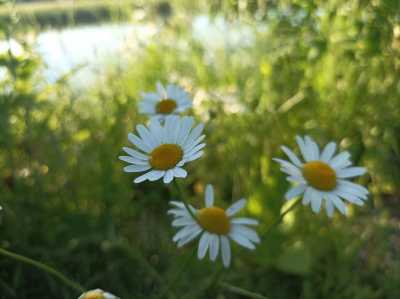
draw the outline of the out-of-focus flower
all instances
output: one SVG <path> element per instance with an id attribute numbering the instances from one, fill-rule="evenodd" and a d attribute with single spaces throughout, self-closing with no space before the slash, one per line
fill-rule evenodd
<path id="1" fill-rule="evenodd" d="M 184 112 L 192 106 L 192 101 L 189 94 L 179 86 L 172 84 L 168 84 L 166 88 L 159 82 L 157 84 L 157 92 L 142 93 L 142 99 L 139 104 L 139 109 L 140 113 L 145 114 L 153 118 L 164 120 L 166 116 L 173 114 L 178 114 Z"/>

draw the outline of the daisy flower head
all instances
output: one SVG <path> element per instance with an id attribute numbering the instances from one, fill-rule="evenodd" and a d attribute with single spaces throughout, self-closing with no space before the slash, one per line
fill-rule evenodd
<path id="1" fill-rule="evenodd" d="M 362 167 L 352 167 L 352 163 L 350 159 L 350 153 L 346 151 L 336 154 L 336 143 L 332 142 L 328 143 L 321 152 L 315 141 L 308 136 L 302 138 L 297 135 L 296 140 L 304 161 L 300 159 L 288 148 L 284 146 L 281 147 L 290 160 L 275 159 L 280 165 L 282 171 L 288 175 L 287 180 L 296 184 L 296 186 L 290 189 L 285 195 L 286 200 L 290 200 L 298 196 L 303 195 L 302 201 L 304 205 L 311 203 L 312 210 L 316 213 L 320 211 L 322 203 L 324 203 L 327 215 L 332 218 L 335 207 L 345 216 L 347 213 L 347 208 L 344 202 L 345 201 L 361 206 L 367 198 L 369 191 L 361 185 L 350 182 L 349 179 L 366 174 L 366 168 Z"/>
<path id="2" fill-rule="evenodd" d="M 139 113 L 150 115 L 148 116 L 159 119 L 164 120 L 166 116 L 173 114 L 178 114 L 184 112 L 192 106 L 192 101 L 189 94 L 183 89 L 177 85 L 169 84 L 165 87 L 159 82 L 157 84 L 157 92 L 142 93 L 142 99 L 139 105 Z"/>
<path id="3" fill-rule="evenodd" d="M 215 261 L 220 251 L 223 263 L 225 267 L 229 267 L 231 260 L 231 253 L 230 240 L 234 241 L 240 245 L 251 250 L 255 250 L 255 244 L 259 243 L 260 239 L 256 232 L 248 226 L 258 225 L 257 221 L 251 218 L 233 217 L 246 205 L 246 199 L 241 199 L 233 204 L 226 210 L 214 205 L 214 194 L 212 185 L 207 185 L 205 193 L 205 207 L 201 209 L 196 209 L 192 206 L 188 206 L 192 210 L 192 214 L 186 209 L 183 203 L 175 201 L 170 202 L 174 207 L 166 213 L 171 214 L 175 217 L 171 225 L 180 229 L 173 238 L 179 248 L 190 242 L 201 235 L 197 254 L 199 259 L 203 259 L 209 250 L 209 256 L 211 261 Z M 196 220 L 191 216 L 195 214 Z"/>
<path id="4" fill-rule="evenodd" d="M 122 148 L 128 156 L 120 156 L 119 159 L 131 164 L 123 168 L 125 172 L 146 172 L 134 180 L 135 183 L 140 183 L 147 180 L 154 181 L 163 178 L 163 182 L 167 184 L 171 182 L 174 178 L 186 178 L 187 172 L 182 168 L 185 164 L 201 157 L 203 153 L 202 149 L 206 146 L 202 142 L 206 135 L 202 135 L 204 124 L 199 124 L 193 128 L 194 118 L 190 117 L 168 116 L 162 125 L 158 119 L 152 119 L 147 127 L 141 124 L 136 126 L 137 134 L 128 133 L 128 139 L 137 149 L 126 147 Z"/>
<path id="5" fill-rule="evenodd" d="M 100 289 L 94 289 L 96 290 L 91 290 L 86 292 L 81 295 L 78 299 L 118 299 L 120 298 L 112 294 L 104 291 Z"/>

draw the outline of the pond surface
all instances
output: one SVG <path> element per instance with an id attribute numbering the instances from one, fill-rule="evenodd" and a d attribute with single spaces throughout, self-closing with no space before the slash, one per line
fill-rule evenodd
<path id="1" fill-rule="evenodd" d="M 45 76 L 49 82 L 53 82 L 62 76 L 71 73 L 74 84 L 86 83 L 99 73 L 106 62 L 117 63 L 124 61 L 124 55 L 130 55 L 150 42 L 154 42 L 157 34 L 162 28 L 153 24 L 135 24 L 125 23 L 123 24 L 109 24 L 81 26 L 59 30 L 51 30 L 42 32 L 38 35 L 35 48 L 44 61 L 45 65 Z M 192 37 L 199 41 L 211 51 L 221 48 L 232 47 L 244 47 L 253 45 L 254 33 L 252 27 L 245 25 L 229 23 L 222 17 L 211 19 L 207 16 L 198 16 L 193 19 L 191 26 Z"/>

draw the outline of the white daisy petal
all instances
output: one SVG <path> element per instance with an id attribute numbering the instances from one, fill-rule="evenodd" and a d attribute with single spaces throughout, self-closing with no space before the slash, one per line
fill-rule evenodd
<path id="1" fill-rule="evenodd" d="M 287 192 L 286 191 L 285 198 L 286 200 L 290 200 L 296 197 L 305 192 L 307 185 L 305 184 L 301 184 L 297 186 L 292 188 Z"/>
<path id="2" fill-rule="evenodd" d="M 149 129 L 151 133 L 154 137 L 154 141 L 156 146 L 159 146 L 161 143 L 162 142 L 162 138 L 163 130 L 158 119 L 154 118 L 152 118 L 149 123 Z"/>
<path id="3" fill-rule="evenodd" d="M 179 167 L 176 167 L 173 169 L 174 177 L 180 178 L 184 178 L 188 175 L 187 174 L 186 170 L 183 169 Z"/>
<path id="4" fill-rule="evenodd" d="M 229 267 L 231 259 L 231 250 L 229 240 L 228 238 L 224 236 L 220 236 L 221 248 L 222 257 L 224 266 L 227 267 Z"/>
<path id="5" fill-rule="evenodd" d="M 331 201 L 336 208 L 344 215 L 348 214 L 347 213 L 347 209 L 346 206 L 341 199 L 337 196 L 333 194 L 329 193 L 328 192 L 327 196 L 330 201 L 331 199 Z"/>
<path id="6" fill-rule="evenodd" d="M 204 140 L 205 136 L 206 135 L 202 135 L 200 136 L 194 141 L 190 143 L 186 143 L 185 148 L 184 146 L 184 151 L 187 153 L 191 151 L 197 146 L 201 143 L 200 142 Z"/>
<path id="7" fill-rule="evenodd" d="M 240 211 L 242 209 L 243 209 L 246 204 L 246 200 L 244 199 L 240 199 L 229 207 L 226 211 L 227 216 L 230 217 L 234 215 Z"/>
<path id="8" fill-rule="evenodd" d="M 296 166 L 298 167 L 302 167 L 303 164 L 293 152 L 288 148 L 284 146 L 281 146 L 281 148 L 289 158 L 292 163 Z"/>
<path id="9" fill-rule="evenodd" d="M 191 127 L 192 128 L 194 121 L 193 117 L 184 117 L 181 125 L 178 137 L 178 144 L 182 146 L 183 144 L 190 132 Z"/>
<path id="10" fill-rule="evenodd" d="M 145 143 L 151 149 L 152 149 L 158 145 L 156 140 L 145 126 L 141 124 L 140 124 L 136 126 L 136 129 L 144 144 Z"/>
<path id="11" fill-rule="evenodd" d="M 362 199 L 356 195 L 342 191 L 336 189 L 335 194 L 345 200 L 346 200 L 359 206 L 365 205 Z"/>
<path id="12" fill-rule="evenodd" d="M 192 156 L 198 152 L 206 146 L 206 145 L 207 144 L 203 143 L 201 144 L 200 144 L 195 147 L 189 152 L 185 153 L 184 157 L 186 158 L 190 156 Z"/>
<path id="13" fill-rule="evenodd" d="M 322 195 L 320 191 L 314 190 L 314 194 L 311 203 L 312 210 L 314 213 L 318 213 L 320 211 L 322 199 Z"/>
<path id="14" fill-rule="evenodd" d="M 211 261 L 215 261 L 218 255 L 219 249 L 219 238 L 217 235 L 213 234 L 212 233 L 210 243 L 209 247 L 210 247 L 209 253 L 210 259 Z"/>
<path id="15" fill-rule="evenodd" d="M 311 156 L 311 160 L 319 160 L 320 157 L 319 152 L 319 148 L 317 144 L 316 144 L 314 140 L 312 140 L 309 136 L 305 136 L 305 143 L 308 150 L 309 151 Z"/>
<path id="16" fill-rule="evenodd" d="M 314 189 L 311 187 L 307 187 L 304 193 L 302 202 L 304 206 L 305 205 L 306 205 L 312 201 L 314 194 Z"/>
<path id="17" fill-rule="evenodd" d="M 251 225 L 257 225 L 260 223 L 257 220 L 249 218 L 239 217 L 240 218 L 235 218 L 231 220 L 231 223 L 234 224 Z"/>
<path id="18" fill-rule="evenodd" d="M 342 187 L 340 186 L 346 187 L 352 189 L 356 192 L 358 192 L 365 195 L 368 195 L 369 193 L 368 189 L 358 184 L 353 183 L 345 180 L 338 180 L 338 187 Z"/>
<path id="19" fill-rule="evenodd" d="M 307 162 L 312 160 L 312 154 L 309 150 L 305 143 L 305 142 L 300 136 L 296 136 L 296 140 L 303 157 L 306 162 L 307 160 Z"/>
<path id="20" fill-rule="evenodd" d="M 177 247 L 179 248 L 185 245 L 190 242 L 198 236 L 202 231 L 202 230 L 198 225 L 196 229 L 191 234 L 184 237 L 180 239 L 178 243 L 177 242 Z"/>
<path id="21" fill-rule="evenodd" d="M 157 82 L 156 85 L 157 91 L 159 95 L 163 98 L 167 98 L 167 92 L 165 88 L 164 87 L 161 82 Z"/>
<path id="22" fill-rule="evenodd" d="M 335 142 L 331 142 L 327 144 L 322 152 L 321 157 L 320 155 L 320 160 L 321 160 L 325 162 L 329 162 L 333 156 L 336 150 L 336 144 Z"/>
<path id="23" fill-rule="evenodd" d="M 185 205 L 181 202 L 177 201 L 170 201 L 169 204 L 170 204 L 177 207 L 181 209 L 185 209 Z"/>
<path id="24" fill-rule="evenodd" d="M 159 179 L 165 175 L 165 171 L 158 170 L 154 170 L 150 172 L 147 175 L 148 180 L 151 181 L 155 181 Z"/>
<path id="25" fill-rule="evenodd" d="M 325 203 L 326 212 L 329 217 L 333 217 L 334 209 L 333 202 L 332 204 L 331 200 L 327 199 L 326 198 Z"/>
<path id="26" fill-rule="evenodd" d="M 233 225 L 231 229 L 231 233 L 241 235 L 244 237 L 245 237 L 254 243 L 259 243 L 260 241 L 260 239 L 256 232 L 252 229 L 242 225 L 238 224 L 234 225 Z"/>
<path id="27" fill-rule="evenodd" d="M 128 136 L 129 141 L 131 142 L 137 147 L 141 150 L 147 153 L 151 152 L 152 148 L 147 144 L 143 142 L 140 138 L 135 135 L 131 133 L 129 133 Z"/>
<path id="28" fill-rule="evenodd" d="M 163 142 L 168 143 L 173 143 L 174 135 L 175 129 L 176 131 L 176 126 L 179 125 L 179 117 L 174 115 L 168 115 L 165 120 L 165 124 L 163 128 L 164 129 L 163 136 Z"/>
<path id="29" fill-rule="evenodd" d="M 190 215 L 186 210 L 178 209 L 171 209 L 167 211 L 167 214 L 174 215 L 172 216 L 177 217 L 190 216 Z"/>
<path id="30" fill-rule="evenodd" d="M 206 187 L 205 194 L 206 207 L 210 207 L 213 206 L 214 202 L 214 194 L 212 185 L 208 184 Z"/>
<path id="31" fill-rule="evenodd" d="M 203 259 L 207 252 L 211 240 L 211 236 L 208 232 L 204 232 L 200 239 L 199 243 L 198 252 L 198 259 Z"/>
<path id="32" fill-rule="evenodd" d="M 292 175 L 288 177 L 287 176 L 286 180 L 295 184 L 307 184 L 307 183 L 303 177 L 304 176 L 292 176 Z"/>
<path id="33" fill-rule="evenodd" d="M 104 293 L 103 294 L 104 299 L 119 299 L 121 298 L 117 297 L 110 293 L 106 292 Z"/>
<path id="34" fill-rule="evenodd" d="M 123 172 L 129 172 L 127 173 L 134 172 L 140 172 L 145 171 L 149 169 L 150 169 L 150 165 L 127 165 L 129 166 L 125 166 L 123 170 L 125 171 Z"/>
<path id="35" fill-rule="evenodd" d="M 137 159 L 144 160 L 144 161 L 148 161 L 149 159 L 149 157 L 144 154 L 141 153 L 135 150 L 128 147 L 123 147 L 123 150 L 129 155 Z"/>
<path id="36" fill-rule="evenodd" d="M 239 234 L 230 233 L 229 236 L 231 239 L 240 245 L 251 250 L 253 250 L 255 249 L 255 245 L 245 237 L 243 235 Z"/>
<path id="37" fill-rule="evenodd" d="M 185 217 L 175 219 L 172 223 L 172 226 L 178 227 L 181 226 L 185 226 L 195 224 L 195 220 L 191 219 L 193 218 Z"/>
<path id="38" fill-rule="evenodd" d="M 199 152 L 191 156 L 186 159 L 185 158 L 186 162 L 188 162 L 193 161 L 201 157 L 202 156 L 204 152 L 203 151 L 199 151 Z"/>
<path id="39" fill-rule="evenodd" d="M 189 235 L 191 235 L 198 230 L 199 226 L 196 222 L 195 224 L 189 225 L 183 228 L 177 232 L 173 238 L 173 241 L 176 242 L 177 242 L 183 238 Z"/>
<path id="40" fill-rule="evenodd" d="M 353 177 L 360 176 L 366 173 L 366 168 L 362 167 L 349 167 L 351 168 L 346 168 L 338 170 L 337 173 L 336 172 L 338 178 L 349 178 Z"/>
<path id="41" fill-rule="evenodd" d="M 146 173 L 138 177 L 134 180 L 134 183 L 140 183 L 147 180 L 147 176 L 148 174 Z"/>
<path id="42" fill-rule="evenodd" d="M 273 158 L 273 160 L 277 162 L 282 166 L 281 169 L 281 170 L 289 175 L 296 176 L 302 176 L 301 171 L 294 165 L 287 161 L 276 158 Z"/>
<path id="43" fill-rule="evenodd" d="M 163 181 L 165 184 L 169 184 L 173 179 L 174 178 L 174 174 L 173 170 L 167 170 L 164 176 Z"/>
<path id="44" fill-rule="evenodd" d="M 183 141 L 183 145 L 184 147 L 188 144 L 190 144 L 196 140 L 201 134 L 204 128 L 204 126 L 203 124 L 199 124 L 193 129 L 187 137 L 186 140 Z"/>
<path id="45" fill-rule="evenodd" d="M 344 164 L 342 163 L 347 163 L 350 157 L 350 153 L 346 151 L 345 151 L 335 156 L 329 161 L 329 165 L 333 168 L 335 169 L 338 168 L 342 168 L 340 167 Z"/>
<path id="46" fill-rule="evenodd" d="M 336 187 L 335 192 L 342 192 L 346 193 L 351 194 L 365 200 L 368 198 L 368 193 L 360 192 L 358 189 L 354 188 L 341 184 Z"/>
<path id="47" fill-rule="evenodd" d="M 344 160 L 346 161 L 342 161 L 339 165 L 334 168 L 333 169 L 337 171 L 342 170 L 340 169 L 346 168 L 352 165 L 352 162 L 349 160 Z"/>
<path id="48" fill-rule="evenodd" d="M 129 163 L 139 165 L 149 165 L 148 161 L 138 159 L 134 158 L 131 156 L 118 156 L 119 160 Z"/>

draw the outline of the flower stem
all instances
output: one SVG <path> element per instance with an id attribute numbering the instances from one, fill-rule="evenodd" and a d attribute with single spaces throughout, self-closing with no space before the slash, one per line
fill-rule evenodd
<path id="1" fill-rule="evenodd" d="M 243 289 L 225 282 L 219 282 L 219 285 L 227 290 L 237 294 L 246 296 L 250 298 L 259 299 L 268 299 L 268 298 L 260 294 Z M 298 199 L 298 200 L 283 212 L 282 212 L 277 220 L 271 224 L 268 228 L 264 233 L 263 236 L 265 236 L 272 231 L 272 229 L 279 225 L 287 214 L 300 204 L 301 200 L 302 199 Z"/>
<path id="2" fill-rule="evenodd" d="M 296 200 L 294 204 L 293 204 L 282 213 L 281 213 L 279 217 L 276 221 L 272 223 L 264 233 L 263 236 L 264 236 L 271 232 L 273 228 L 274 228 L 281 223 L 285 216 L 296 207 L 300 204 L 301 200 L 301 198 L 300 198 Z"/>
<path id="3" fill-rule="evenodd" d="M 47 265 L 40 262 L 24 256 L 11 252 L 3 248 L 0 248 L 0 255 L 2 255 L 15 260 L 23 263 L 28 264 L 56 277 L 64 283 L 64 284 L 81 293 L 85 291 L 85 289 L 77 283 L 69 279 L 61 273 L 53 268 Z"/>

